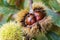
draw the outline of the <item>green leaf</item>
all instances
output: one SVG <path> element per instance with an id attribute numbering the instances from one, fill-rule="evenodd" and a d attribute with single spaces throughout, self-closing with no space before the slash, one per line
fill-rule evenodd
<path id="1" fill-rule="evenodd" d="M 24 3 L 24 8 L 27 8 L 29 5 L 29 0 L 25 0 Z"/>
<path id="2" fill-rule="evenodd" d="M 48 39 L 45 35 L 44 33 L 39 33 L 41 34 L 37 35 L 36 40 L 48 40 Z"/>
<path id="3" fill-rule="evenodd" d="M 60 11 L 60 6 L 58 2 L 56 1 L 58 0 L 41 0 L 45 5 L 54 10 L 59 11 Z"/>
<path id="4" fill-rule="evenodd" d="M 60 15 L 59 15 L 55 12 L 49 9 L 46 10 L 47 15 L 52 17 L 52 19 L 53 23 L 59 27 L 60 27 Z"/>
<path id="5" fill-rule="evenodd" d="M 4 6 L 0 6 L 0 13 L 4 14 L 3 20 L 0 22 L 0 26 L 1 25 L 7 22 L 8 18 L 9 18 L 10 14 L 14 14 L 17 13 L 18 10 L 16 9 L 11 8 Z"/>
<path id="6" fill-rule="evenodd" d="M 56 34 L 60 36 L 60 27 L 57 27 L 55 24 L 51 29 L 51 31 L 56 33 Z"/>
<path id="7" fill-rule="evenodd" d="M 15 5 L 15 0 L 10 0 L 9 4 L 11 5 Z"/>
<path id="8" fill-rule="evenodd" d="M 60 40 L 60 37 L 55 33 L 50 31 L 46 34 L 47 38 L 51 38 L 48 40 Z"/>
<path id="9" fill-rule="evenodd" d="M 3 0 L 3 4 L 6 6 L 9 6 L 9 3 L 8 5 L 7 0 Z"/>

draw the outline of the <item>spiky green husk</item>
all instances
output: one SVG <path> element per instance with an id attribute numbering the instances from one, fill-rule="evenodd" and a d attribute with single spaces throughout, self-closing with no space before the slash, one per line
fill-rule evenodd
<path id="1" fill-rule="evenodd" d="M 22 31 L 20 26 L 19 28 L 19 25 L 14 22 L 8 22 L 10 23 L 3 24 L 3 25 L 0 29 L 0 40 L 22 40 Z"/>
<path id="2" fill-rule="evenodd" d="M 22 10 L 17 13 L 17 17 L 15 19 L 19 24 L 27 13 L 28 14 L 29 11 L 27 9 L 23 9 L 25 10 Z"/>
<path id="3" fill-rule="evenodd" d="M 38 2 L 34 2 L 32 5 L 32 7 L 33 9 L 38 8 L 43 8 L 44 11 L 46 8 L 46 6 L 41 2 L 36 3 Z"/>

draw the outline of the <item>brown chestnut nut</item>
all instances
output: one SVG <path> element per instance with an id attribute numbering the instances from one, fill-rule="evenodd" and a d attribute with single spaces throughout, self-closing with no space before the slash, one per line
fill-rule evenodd
<path id="1" fill-rule="evenodd" d="M 43 18 L 43 14 L 38 12 L 34 12 L 35 18 L 36 16 L 36 21 L 38 21 L 42 19 Z"/>
<path id="2" fill-rule="evenodd" d="M 45 10 L 38 9 L 38 8 L 34 10 L 34 16 L 35 14 L 36 21 L 42 20 L 45 16 L 45 13 L 43 11 Z"/>
<path id="3" fill-rule="evenodd" d="M 34 14 L 30 14 L 26 17 L 25 22 L 27 25 L 31 25 L 35 23 L 36 21 Z"/>

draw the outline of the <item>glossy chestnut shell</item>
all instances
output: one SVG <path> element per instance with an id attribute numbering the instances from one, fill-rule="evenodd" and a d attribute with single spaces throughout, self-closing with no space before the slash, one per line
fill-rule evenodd
<path id="1" fill-rule="evenodd" d="M 31 25 L 35 23 L 36 21 L 34 14 L 28 14 L 25 20 L 25 22 L 27 25 Z"/>
<path id="2" fill-rule="evenodd" d="M 44 10 L 41 9 L 43 8 L 36 8 L 35 10 L 34 8 L 34 13 L 36 20 L 37 21 L 42 20 L 45 16 Z"/>

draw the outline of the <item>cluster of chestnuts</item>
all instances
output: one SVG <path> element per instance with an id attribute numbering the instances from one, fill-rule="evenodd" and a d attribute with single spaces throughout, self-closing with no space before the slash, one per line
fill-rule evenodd
<path id="1" fill-rule="evenodd" d="M 30 25 L 35 24 L 33 23 L 40 21 L 38 20 L 42 20 L 45 16 L 44 10 L 41 10 L 44 8 L 35 8 L 33 11 L 33 13 L 30 13 L 26 16 L 25 20 L 25 24 Z"/>

